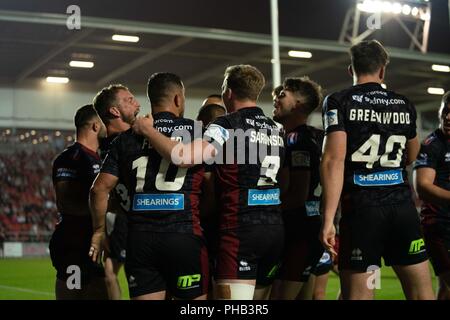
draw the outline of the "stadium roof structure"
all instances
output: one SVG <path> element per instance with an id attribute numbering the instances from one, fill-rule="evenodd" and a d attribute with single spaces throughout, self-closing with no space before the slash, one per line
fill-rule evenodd
<path id="1" fill-rule="evenodd" d="M 272 57 L 270 26 L 270 0 L 232 0 L 219 2 L 203 0 L 181 1 L 172 0 L 158 1 L 88 1 L 62 0 L 58 1 L 2 0 L 0 7 L 0 84 L 19 86 L 33 80 L 53 76 L 70 77 L 70 82 L 95 89 L 112 82 L 124 83 L 134 89 L 144 91 L 148 75 L 158 71 L 170 71 L 181 75 L 188 90 L 199 90 L 212 93 L 219 92 L 224 68 L 228 65 L 246 63 L 253 64 L 262 70 L 269 82 L 267 90 L 271 89 Z M 281 77 L 306 75 L 320 83 L 329 93 L 352 84 L 347 72 L 349 43 L 339 41 L 347 10 L 356 4 L 355 0 L 330 1 L 326 0 L 304 1 L 279 1 L 280 51 Z M 431 27 L 427 53 L 409 49 L 410 39 L 401 35 L 402 31 L 399 26 L 388 22 L 368 38 L 377 38 L 387 46 L 391 56 L 386 81 L 388 87 L 410 97 L 416 104 L 437 101 L 441 97 L 428 94 L 427 87 L 450 89 L 450 73 L 437 72 L 430 69 L 433 64 L 450 66 L 450 34 L 448 4 L 446 0 L 433 0 L 432 4 Z M 66 24 L 69 15 L 66 11 L 70 5 L 77 5 L 81 10 L 81 30 L 69 30 Z M 112 41 L 112 34 L 122 34 L 140 37 L 138 43 Z M 95 66 L 90 69 L 69 67 L 70 60 L 93 61 Z M 288 55 L 289 50 L 311 51 L 312 57 L 308 59 L 293 58 Z"/>

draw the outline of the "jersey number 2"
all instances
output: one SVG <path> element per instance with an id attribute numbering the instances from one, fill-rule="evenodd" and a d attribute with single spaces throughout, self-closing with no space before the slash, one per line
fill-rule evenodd
<path id="1" fill-rule="evenodd" d="M 261 170 L 260 177 L 258 181 L 257 186 L 265 186 L 274 185 L 277 181 L 276 177 L 279 169 L 280 167 L 280 157 L 278 156 L 265 156 L 261 164 Z M 265 174 L 264 172 L 265 169 Z"/>

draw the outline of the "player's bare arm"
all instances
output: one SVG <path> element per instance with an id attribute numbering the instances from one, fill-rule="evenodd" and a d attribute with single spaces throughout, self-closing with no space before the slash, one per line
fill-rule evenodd
<path id="1" fill-rule="evenodd" d="M 444 189 L 434 184 L 435 181 L 436 173 L 435 169 L 427 167 L 421 167 L 415 170 L 414 183 L 415 181 L 416 190 L 418 194 L 421 199 L 431 203 L 439 205 L 446 206 L 450 203 L 450 191 Z"/>
<path id="2" fill-rule="evenodd" d="M 136 133 L 145 136 L 162 157 L 180 167 L 191 167 L 213 158 L 216 153 L 215 149 L 209 142 L 199 139 L 197 139 L 190 143 L 186 144 L 173 140 L 160 133 L 158 130 L 153 127 L 153 118 L 150 114 L 143 117 L 138 117 L 133 124 L 133 129 Z"/>
<path id="3" fill-rule="evenodd" d="M 108 202 L 109 194 L 118 182 L 118 177 L 107 173 L 100 173 L 95 180 L 91 188 L 89 198 L 89 205 L 92 217 L 94 231 L 91 242 L 91 247 L 88 255 L 91 256 L 93 261 L 96 261 L 101 252 L 101 245 L 104 237 L 105 229 L 105 218 L 108 206 Z"/>
<path id="4" fill-rule="evenodd" d="M 325 138 L 324 143 L 324 150 L 322 158 L 320 170 L 321 174 L 321 181 L 323 193 L 323 223 L 320 238 L 326 249 L 335 254 L 333 247 L 335 239 L 335 230 L 333 222 L 338 206 L 343 186 L 344 172 L 344 166 L 346 150 L 346 144 L 347 134 L 343 131 L 330 132 Z"/>
<path id="5" fill-rule="evenodd" d="M 202 192 L 200 204 L 200 212 L 206 215 L 210 215 L 215 213 L 216 204 L 215 183 L 215 177 L 213 172 L 205 172 L 204 175 L 202 185 Z"/>
<path id="6" fill-rule="evenodd" d="M 420 148 L 420 143 L 417 135 L 415 138 L 411 139 L 408 140 L 406 144 L 406 150 L 407 154 L 406 165 L 409 165 L 415 161 L 419 152 Z"/>

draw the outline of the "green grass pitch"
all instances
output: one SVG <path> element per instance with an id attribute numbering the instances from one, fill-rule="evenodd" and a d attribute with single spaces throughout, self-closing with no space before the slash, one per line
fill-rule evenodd
<path id="1" fill-rule="evenodd" d="M 54 292 L 54 287 L 56 272 L 52 266 L 49 258 L 39 258 L 27 259 L 0 259 L 0 300 L 51 300 L 55 299 Z M 404 299 L 400 284 L 391 268 L 387 267 L 383 267 L 381 271 L 381 289 L 376 291 L 376 299 L 387 300 L 391 300 Z M 339 288 L 339 282 L 337 276 L 330 272 L 327 290 L 327 299 L 332 300 L 336 298 Z M 122 290 L 123 299 L 128 299 L 129 295 L 124 272 L 122 267 L 119 275 L 119 279 Z M 434 285 L 437 281 L 433 278 Z"/>

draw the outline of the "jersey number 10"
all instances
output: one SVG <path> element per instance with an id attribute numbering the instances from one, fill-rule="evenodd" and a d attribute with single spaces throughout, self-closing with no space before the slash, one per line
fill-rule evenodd
<path id="1" fill-rule="evenodd" d="M 175 179 L 172 181 L 166 181 L 166 176 L 170 166 L 175 166 L 164 159 L 161 159 L 160 167 L 155 180 L 155 186 L 157 190 L 162 191 L 177 191 L 181 189 L 184 183 L 187 171 L 187 168 L 177 168 L 177 173 Z M 143 192 L 144 187 L 148 161 L 148 156 L 143 156 L 133 161 L 132 165 L 132 169 L 137 169 L 136 174 L 136 192 Z"/>

